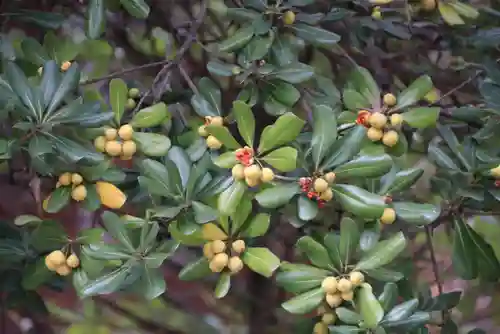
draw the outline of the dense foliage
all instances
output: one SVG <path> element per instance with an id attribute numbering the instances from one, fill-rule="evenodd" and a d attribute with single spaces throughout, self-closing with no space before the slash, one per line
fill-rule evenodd
<path id="1" fill-rule="evenodd" d="M 192 17 L 177 25 L 158 27 L 161 5 L 145 0 L 90 0 L 74 6 L 25 10 L 23 1 L 7 5 L 4 26 L 22 28 L 27 34 L 1 34 L 0 101 L 5 132 L 0 140 L 1 157 L 14 184 L 13 166 L 22 164 L 36 207 L 35 212 L 18 212 L 16 218 L 0 225 L 0 279 L 8 308 L 32 308 L 40 287 L 72 286 L 81 298 L 114 293 L 134 294 L 153 300 L 167 291 L 162 265 L 181 248 L 190 248 L 199 257 L 182 267 L 178 280 L 197 281 L 216 276 L 215 297 L 225 298 L 235 281 L 255 279 L 245 273 L 252 271 L 288 292 L 281 305 L 290 315 L 297 333 L 428 333 L 430 328 L 439 328 L 443 334 L 459 332 L 450 311 L 460 302 L 461 292 L 443 293 L 433 247 L 432 231 L 444 226 L 449 237 L 454 273 L 463 279 L 495 284 L 500 277 L 500 264 L 494 247 L 473 222 L 475 217 L 496 215 L 500 193 L 500 152 L 496 144 L 500 131 L 500 69 L 497 64 L 498 28 L 490 28 L 499 14 L 494 8 L 457 1 L 424 0 L 419 3 L 384 0 L 363 1 L 261 0 L 182 2 Z M 116 54 L 113 50 L 117 18 L 145 24 L 124 29 L 132 51 L 149 60 L 145 64 L 111 73 Z M 423 232 L 439 290 L 437 295 L 419 286 L 410 246 Z M 57 217 L 70 206 L 93 213 L 93 226 L 64 226 Z M 62 32 L 67 13 L 85 16 L 85 36 L 71 39 Z M 292 253 L 278 254 L 270 245 L 289 224 L 296 231 Z M 156 69 L 152 84 L 128 79 L 127 73 Z"/>

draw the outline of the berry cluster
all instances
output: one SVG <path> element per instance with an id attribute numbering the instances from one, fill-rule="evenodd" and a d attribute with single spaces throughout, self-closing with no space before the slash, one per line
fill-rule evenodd
<path id="1" fill-rule="evenodd" d="M 72 199 L 78 202 L 86 200 L 87 195 L 87 191 L 86 186 L 82 184 L 84 180 L 80 174 L 76 173 L 71 173 L 67 172 L 60 175 L 56 187 L 58 188 L 62 186 L 66 187 L 67 186 L 72 186 L 72 190 L 71 195 Z"/>
<path id="2" fill-rule="evenodd" d="M 220 126 L 224 126 L 224 120 L 222 117 L 218 116 L 206 116 L 205 119 L 205 124 L 199 127 L 198 130 L 198 134 L 203 137 L 206 137 L 206 142 L 207 146 L 211 149 L 216 150 L 221 148 L 223 144 L 214 136 L 209 134 L 206 128 L 206 126 L 211 125 Z"/>
<path id="3" fill-rule="evenodd" d="M 235 180 L 241 180 L 245 179 L 245 181 L 249 187 L 253 187 L 257 186 L 260 182 L 267 183 L 272 181 L 275 176 L 273 170 L 267 167 L 261 168 L 258 164 L 254 164 L 254 150 L 246 145 L 244 148 L 241 148 L 235 151 L 236 159 L 239 163 L 235 165 L 232 169 L 232 175 Z"/>
<path id="4" fill-rule="evenodd" d="M 325 204 L 327 202 L 331 201 L 333 197 L 333 193 L 330 186 L 335 180 L 336 176 L 334 172 L 330 172 L 321 177 L 314 179 L 310 177 L 303 177 L 299 179 L 299 183 L 302 192 L 306 193 L 309 199 L 317 201 L 318 207 L 322 208 Z"/>
<path id="5" fill-rule="evenodd" d="M 337 319 L 335 308 L 339 307 L 344 301 L 352 301 L 354 297 L 354 290 L 364 282 L 364 276 L 361 272 L 353 271 L 346 277 L 338 278 L 340 277 L 329 276 L 323 280 L 321 286 L 325 294 L 325 301 L 324 305 L 320 306 L 317 311 L 321 318 L 321 320 L 315 324 L 313 332 L 316 334 L 324 334 L 328 333 L 328 325 L 331 325 L 335 323 Z"/>
<path id="6" fill-rule="evenodd" d="M 126 124 L 117 129 L 111 128 L 105 129 L 105 135 L 97 137 L 94 141 L 94 145 L 99 152 L 106 152 L 109 156 L 114 157 L 119 157 L 123 160 L 130 160 L 136 152 L 137 148 L 136 143 L 132 139 L 134 131 L 131 125 Z"/>
<path id="7" fill-rule="evenodd" d="M 51 271 L 55 271 L 58 275 L 62 276 L 66 276 L 71 273 L 72 269 L 76 268 L 80 265 L 80 261 L 77 255 L 73 253 L 67 257 L 61 250 L 56 250 L 48 254 L 45 258 L 45 264 L 47 268 Z"/>
<path id="8" fill-rule="evenodd" d="M 203 250 L 204 255 L 209 261 L 209 267 L 212 272 L 219 273 L 226 269 L 232 274 L 236 274 L 242 270 L 244 266 L 243 262 L 239 256 L 245 251 L 246 247 L 244 240 L 239 239 L 232 242 L 231 247 L 228 247 L 229 242 L 222 240 L 215 240 L 204 245 Z"/>

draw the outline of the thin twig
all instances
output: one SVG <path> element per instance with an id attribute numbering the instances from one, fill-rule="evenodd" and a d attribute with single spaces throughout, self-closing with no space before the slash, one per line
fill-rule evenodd
<path id="1" fill-rule="evenodd" d="M 473 75 L 472 75 L 466 80 L 462 82 L 458 85 L 443 95 L 436 101 L 430 104 L 431 106 L 434 105 L 438 104 L 440 102 L 445 98 L 449 96 L 462 88 L 471 82 L 475 79 L 482 73 L 483 73 L 483 70 L 479 70 Z"/>
<path id="2" fill-rule="evenodd" d="M 108 80 L 119 77 L 123 76 L 123 75 L 153 67 L 160 66 L 164 66 L 167 62 L 168 64 L 169 60 L 161 60 L 163 61 L 159 61 L 142 65 L 130 68 L 115 72 L 105 76 L 89 80 L 82 83 L 81 85 L 87 85 L 95 83 L 106 80 Z"/>
<path id="3" fill-rule="evenodd" d="M 182 65 L 179 65 L 178 67 L 181 75 L 188 85 L 195 95 L 200 95 L 200 94 L 196 86 L 186 71 Z"/>

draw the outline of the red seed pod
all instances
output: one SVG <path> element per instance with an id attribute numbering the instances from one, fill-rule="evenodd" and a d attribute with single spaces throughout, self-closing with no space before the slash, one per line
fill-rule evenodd
<path id="1" fill-rule="evenodd" d="M 366 111 L 362 112 L 360 112 L 357 117 L 356 122 L 358 125 L 362 125 L 368 128 L 369 127 L 368 120 L 370 113 Z"/>
<path id="2" fill-rule="evenodd" d="M 496 180 L 494 183 L 496 187 L 500 187 L 500 180 Z"/>

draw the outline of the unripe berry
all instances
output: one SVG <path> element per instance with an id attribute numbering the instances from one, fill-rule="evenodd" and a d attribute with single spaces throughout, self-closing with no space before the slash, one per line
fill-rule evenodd
<path id="1" fill-rule="evenodd" d="M 118 156 L 122 154 L 122 145 L 120 142 L 113 140 L 112 141 L 108 141 L 105 146 L 105 151 L 111 156 Z"/>
<path id="2" fill-rule="evenodd" d="M 56 273 L 60 275 L 61 276 L 68 276 L 71 272 L 72 271 L 70 267 L 65 264 L 60 266 L 56 269 Z"/>
<path id="3" fill-rule="evenodd" d="M 209 135 L 206 140 L 206 143 L 209 148 L 214 150 L 219 149 L 222 147 L 222 143 L 215 137 L 213 135 Z"/>
<path id="4" fill-rule="evenodd" d="M 207 126 L 203 125 L 199 127 L 198 128 L 198 134 L 202 137 L 207 137 L 209 134 L 207 130 L 206 131 L 206 127 Z"/>
<path id="5" fill-rule="evenodd" d="M 130 89 L 129 90 L 128 95 L 130 98 L 135 99 L 139 97 L 140 95 L 140 90 L 137 88 L 132 88 Z"/>
<path id="6" fill-rule="evenodd" d="M 223 122 L 224 122 L 222 117 L 218 116 L 215 116 L 211 118 L 210 124 L 212 125 L 219 126 L 223 126 Z"/>
<path id="7" fill-rule="evenodd" d="M 76 173 L 73 173 L 71 177 L 71 183 L 74 185 L 78 185 L 82 183 L 83 182 L 83 178 L 80 174 Z"/>
<path id="8" fill-rule="evenodd" d="M 436 0 L 422 0 L 421 3 L 421 8 L 425 11 L 431 11 L 435 10 L 436 6 Z"/>
<path id="9" fill-rule="evenodd" d="M 109 128 L 105 130 L 105 136 L 108 141 L 113 140 L 115 140 L 117 137 L 118 132 L 117 130 L 112 128 Z"/>
<path id="10" fill-rule="evenodd" d="M 226 245 L 224 241 L 220 240 L 216 240 L 212 242 L 212 251 L 216 254 L 224 252 L 226 248 Z"/>
<path id="11" fill-rule="evenodd" d="M 239 75 L 241 72 L 241 68 L 237 66 L 233 67 L 231 71 L 233 75 Z"/>
<path id="12" fill-rule="evenodd" d="M 63 186 L 67 186 L 71 184 L 71 173 L 63 173 L 63 174 L 59 176 L 59 178 L 58 182 Z"/>
<path id="13" fill-rule="evenodd" d="M 382 18 L 382 14 L 379 6 L 377 6 L 373 9 L 371 17 L 377 20 L 383 19 Z"/>
<path id="14" fill-rule="evenodd" d="M 244 176 L 249 179 L 254 180 L 259 180 L 262 174 L 262 172 L 259 166 L 254 164 L 244 169 Z"/>
<path id="15" fill-rule="evenodd" d="M 330 277 L 326 277 L 322 282 L 321 286 L 324 292 L 328 294 L 332 294 L 336 292 L 337 290 L 337 280 L 335 277 L 331 276 Z"/>
<path id="16" fill-rule="evenodd" d="M 121 126 L 119 130 L 118 131 L 118 136 L 122 139 L 126 141 L 127 140 L 131 140 L 133 136 L 134 131 L 132 126 L 128 124 L 124 124 L 126 125 Z"/>
<path id="17" fill-rule="evenodd" d="M 337 288 L 341 293 L 348 292 L 352 290 L 352 283 L 348 280 L 344 278 L 342 278 L 338 281 Z"/>
<path id="18" fill-rule="evenodd" d="M 326 299 L 327 304 L 332 308 L 335 308 L 341 305 L 343 300 L 341 297 L 341 295 L 337 293 L 333 294 L 327 294 L 325 299 Z"/>
<path id="19" fill-rule="evenodd" d="M 262 170 L 261 181 L 265 183 L 270 182 L 274 179 L 274 172 L 269 168 L 263 168 Z"/>
<path id="20" fill-rule="evenodd" d="M 500 178 L 500 165 L 494 168 L 490 169 L 490 174 L 495 178 Z"/>
<path id="21" fill-rule="evenodd" d="M 234 256 L 230 258 L 227 266 L 231 273 L 235 274 L 241 271 L 242 270 L 244 265 L 242 260 L 237 256 Z"/>
<path id="22" fill-rule="evenodd" d="M 314 182 L 314 190 L 319 193 L 325 192 L 328 188 L 329 190 L 329 185 L 327 181 L 325 179 L 321 178 L 317 178 Z"/>
<path id="23" fill-rule="evenodd" d="M 72 254 L 67 258 L 66 263 L 66 265 L 71 268 L 76 268 L 80 265 L 80 261 L 76 254 Z"/>
<path id="24" fill-rule="evenodd" d="M 321 321 L 323 323 L 326 325 L 330 325 L 334 323 L 337 319 L 336 314 L 334 313 L 327 313 L 323 315 Z"/>
<path id="25" fill-rule="evenodd" d="M 333 198 L 333 191 L 331 189 L 327 189 L 327 190 L 322 193 L 321 192 L 320 199 L 327 202 L 332 200 Z"/>
<path id="26" fill-rule="evenodd" d="M 386 126 L 387 122 L 387 116 L 379 112 L 376 112 L 372 114 L 369 119 L 369 124 L 373 127 L 378 129 L 382 129 Z"/>
<path id="27" fill-rule="evenodd" d="M 213 247 L 211 242 L 207 243 L 205 243 L 203 247 L 203 253 L 205 257 L 209 260 L 213 259 L 214 255 L 215 255 L 213 251 Z"/>
<path id="28" fill-rule="evenodd" d="M 236 180 L 241 180 L 245 178 L 244 173 L 244 169 L 246 168 L 242 165 L 240 164 L 236 164 L 238 165 L 233 166 L 232 170 L 231 170 L 233 178 Z"/>
<path id="29" fill-rule="evenodd" d="M 313 330 L 313 334 L 328 334 L 329 332 L 328 326 L 322 322 L 319 322 L 315 324 Z"/>
<path id="30" fill-rule="evenodd" d="M 391 130 L 386 133 L 383 136 L 382 140 L 383 144 L 389 147 L 392 147 L 396 145 L 398 141 L 399 137 L 398 133 L 396 131 L 392 130 Z"/>
<path id="31" fill-rule="evenodd" d="M 50 271 L 54 271 L 56 270 L 58 266 L 55 265 L 54 262 L 52 262 L 49 256 L 46 256 L 45 259 L 45 265 Z"/>
<path id="32" fill-rule="evenodd" d="M 255 187 L 259 185 L 259 181 L 261 180 L 257 179 L 245 178 L 245 180 L 246 184 L 250 187 Z"/>
<path id="33" fill-rule="evenodd" d="M 134 141 L 130 140 L 127 140 L 123 142 L 122 147 L 122 154 L 125 156 L 132 156 L 136 153 L 137 149 L 136 143 Z"/>
<path id="34" fill-rule="evenodd" d="M 352 301 L 354 297 L 354 293 L 352 290 L 347 292 L 342 292 L 341 294 L 341 298 L 346 301 Z"/>
<path id="35" fill-rule="evenodd" d="M 137 104 L 135 100 L 131 98 L 130 97 L 127 101 L 126 105 L 126 109 L 131 110 L 135 108 Z"/>
<path id="36" fill-rule="evenodd" d="M 286 11 L 283 16 L 283 20 L 284 24 L 288 25 L 292 25 L 295 21 L 296 16 L 294 12 L 290 11 Z"/>
<path id="37" fill-rule="evenodd" d="M 336 178 L 336 174 L 333 172 L 327 172 L 329 173 L 325 174 L 324 179 L 330 184 L 334 183 Z"/>
<path id="38" fill-rule="evenodd" d="M 98 136 L 98 137 L 94 139 L 94 145 L 97 151 L 100 152 L 104 152 L 105 150 L 106 141 L 107 141 L 105 137 L 103 136 Z"/>
<path id="39" fill-rule="evenodd" d="M 383 103 L 389 107 L 391 107 L 395 105 L 397 101 L 395 96 L 393 94 L 389 93 L 383 96 Z"/>
<path id="40" fill-rule="evenodd" d="M 364 276 L 361 272 L 357 271 L 354 271 L 350 273 L 349 276 L 351 282 L 354 286 L 358 286 L 364 282 Z"/>
<path id="41" fill-rule="evenodd" d="M 78 202 L 85 200 L 85 199 L 87 195 L 87 190 L 85 186 L 83 185 L 78 185 L 72 190 L 71 195 L 72 199 Z"/>
<path id="42" fill-rule="evenodd" d="M 240 239 L 241 240 L 237 240 L 232 243 L 232 248 L 236 253 L 240 254 L 244 252 L 246 248 L 245 241 Z"/>
<path id="43" fill-rule="evenodd" d="M 216 255 L 215 255 L 213 259 L 211 260 L 210 265 L 209 264 L 210 268 L 213 272 L 221 272 L 227 265 L 229 261 L 229 256 L 225 253 L 220 253 Z"/>
<path id="44" fill-rule="evenodd" d="M 392 126 L 397 127 L 401 126 L 401 125 L 403 122 L 403 116 L 401 114 L 395 113 L 397 114 L 392 114 L 390 118 L 390 122 Z"/>
<path id="45" fill-rule="evenodd" d="M 381 223 L 386 224 L 393 224 L 396 219 L 396 213 L 394 209 L 390 208 L 385 208 L 382 215 L 380 219 Z"/>
<path id="46" fill-rule="evenodd" d="M 382 138 L 384 134 L 382 130 L 381 130 L 373 127 L 369 128 L 367 132 L 367 136 L 370 140 L 374 142 L 378 141 Z"/>

